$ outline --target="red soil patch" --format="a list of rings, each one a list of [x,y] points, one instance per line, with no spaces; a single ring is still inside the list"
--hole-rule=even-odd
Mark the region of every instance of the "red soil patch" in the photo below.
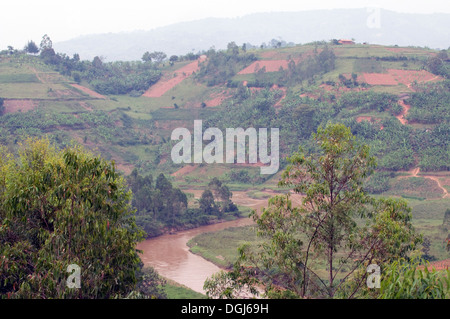
[[[228,94],[228,91],[224,91],[226,92],[223,92],[211,95],[211,99],[205,102],[206,106],[209,107],[213,107],[218,106],[223,103],[226,99],[230,97]]]
[[[252,74],[265,67],[266,72],[278,72],[281,66],[284,70],[288,69],[288,64],[292,59],[296,64],[307,59],[309,57],[314,55],[314,51],[312,50],[302,54],[301,56],[290,59],[288,55],[280,55],[279,53],[272,51],[263,53],[260,55],[268,60],[259,60],[254,62],[250,65],[239,72],[238,74]],[[278,59],[270,60],[270,58],[275,58],[273,57],[278,57]],[[320,49],[316,52],[320,53],[323,49]],[[284,57],[284,59],[280,59]]]
[[[414,81],[421,82],[427,82],[441,80],[442,78],[431,73],[427,71],[423,70],[415,71],[417,70],[410,70],[388,69],[387,73],[363,73],[361,79],[364,79],[365,82],[371,85],[390,85],[394,86],[399,84],[403,84],[411,89],[411,85]]]
[[[171,73],[165,77],[167,78],[159,80],[155,85],[153,85],[142,95],[148,97],[160,97],[168,91],[180,83],[194,72],[196,72],[199,68],[199,64],[207,58],[205,56],[201,56],[198,60],[188,64],[172,73]]]
[[[389,69],[388,72],[397,82],[408,86],[415,81],[420,82],[428,82],[441,79],[440,77],[433,74],[427,71],[423,70],[415,71],[417,70],[407,70]]]
[[[186,175],[190,173],[196,169],[198,165],[187,165],[185,166],[170,175],[173,176],[178,177]]]
[[[445,259],[447,260],[444,260],[432,262],[427,267],[430,272],[433,268],[437,270],[443,270],[450,269],[450,259]],[[424,269],[424,266],[419,266],[418,269]]]
[[[389,74],[375,73],[363,73],[363,75],[365,82],[371,85],[390,85],[394,86],[398,84],[396,80]]]
[[[106,97],[90,89],[80,85],[76,84],[71,84],[74,88],[78,89],[83,92],[94,98],[102,99],[106,99]]]
[[[134,168],[134,165],[130,164],[116,163],[115,166],[118,170],[122,171],[125,175],[130,175]]]
[[[26,112],[34,109],[37,107],[37,103],[35,101],[31,100],[5,100],[4,102],[4,106],[5,110],[4,113],[5,113]]]

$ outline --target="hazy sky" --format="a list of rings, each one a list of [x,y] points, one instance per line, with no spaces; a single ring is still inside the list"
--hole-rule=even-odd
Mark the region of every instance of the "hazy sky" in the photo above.
[[[0,51],[10,45],[21,50],[29,40],[33,40],[38,46],[43,35],[48,34],[54,43],[87,34],[142,30],[147,30],[183,21],[189,21],[209,17],[238,17],[257,12],[298,11],[320,9],[377,7],[400,12],[429,13],[450,12],[450,0],[357,0],[318,0],[314,1],[288,0],[170,0],[149,1],[137,0],[118,1],[110,0],[78,0],[72,1],[50,0],[7,0],[0,3]]]

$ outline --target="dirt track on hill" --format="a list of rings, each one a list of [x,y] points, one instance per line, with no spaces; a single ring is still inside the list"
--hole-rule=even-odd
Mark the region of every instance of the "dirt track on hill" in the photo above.
[[[403,99],[400,99],[398,102],[398,104],[402,106],[403,110],[399,115],[396,115],[396,118],[404,125],[405,125],[409,122],[406,119],[407,114],[411,106],[405,103]]]
[[[442,191],[443,193],[442,198],[450,198],[450,195],[446,188],[443,185],[439,179],[436,175],[427,174],[423,174],[423,172],[419,177],[420,169],[421,168],[417,167],[407,172],[411,175],[399,177],[401,178],[418,177],[429,179],[430,179],[436,182],[438,186]]]
[[[177,70],[168,74],[164,78],[159,80],[156,84],[152,85],[142,96],[149,97],[160,97],[187,78],[199,69],[199,64],[205,60],[205,57],[201,57],[196,61],[192,62]]]

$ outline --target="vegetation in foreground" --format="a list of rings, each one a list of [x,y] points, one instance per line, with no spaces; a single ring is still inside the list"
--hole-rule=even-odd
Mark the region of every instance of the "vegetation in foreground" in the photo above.
[[[264,240],[255,248],[245,244],[239,250],[239,257],[230,272],[221,272],[204,282],[209,298],[236,298],[245,290],[257,295],[262,290],[262,296],[269,298],[391,298],[397,296],[404,297],[407,293],[398,292],[399,287],[409,284],[411,291],[403,286],[403,291],[409,291],[411,298],[450,297],[449,278],[438,274],[418,271],[421,280],[415,281],[416,272],[407,272],[405,266],[396,266],[399,259],[408,258],[422,241],[421,235],[416,234],[411,222],[411,210],[404,200],[371,198],[363,191],[363,181],[375,166],[375,158],[370,156],[368,146],[359,144],[348,128],[341,124],[330,124],[325,128],[319,128],[313,138],[317,146],[314,152],[299,152],[290,158],[291,164],[284,173],[280,185],[292,187],[295,192],[305,194],[301,207],[294,207],[288,195],[275,197],[269,200],[269,205],[260,216],[253,212],[258,236]],[[386,273],[383,277],[383,289],[381,293],[369,289],[366,285],[368,275],[367,267],[374,264],[381,266]]]
[[[78,147],[67,148],[61,151],[50,145],[49,140],[29,140],[20,147],[19,157],[15,158],[3,147],[0,152],[0,297],[5,298],[147,298],[163,296],[159,288],[161,280],[155,272],[148,268],[144,269],[135,245],[143,239],[143,233],[136,224],[130,200],[131,193],[127,189],[124,179],[115,169],[113,164]],[[75,279],[70,284],[78,285],[80,289],[73,289],[66,281],[68,273],[78,269],[82,284]]]

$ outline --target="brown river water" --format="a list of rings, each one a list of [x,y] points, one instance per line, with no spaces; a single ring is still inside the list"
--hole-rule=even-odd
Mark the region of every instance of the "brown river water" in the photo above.
[[[197,292],[204,293],[203,286],[205,280],[216,272],[221,271],[219,267],[201,257],[190,252],[189,248],[186,244],[190,239],[202,233],[218,231],[230,227],[236,227],[249,225],[254,222],[249,218],[243,218],[237,220],[199,227],[194,229],[179,232],[175,234],[168,234],[146,240],[138,244],[137,248],[143,251],[141,258],[146,266],[151,266],[162,276],[168,278],[184,285]]]
[[[254,223],[252,219],[248,218],[242,218],[237,220],[204,226],[189,230],[177,232],[176,234],[167,234],[154,238],[148,239],[138,244],[137,248],[143,251],[141,258],[143,262],[146,266],[152,266],[161,276],[175,281],[188,287],[197,292],[204,293],[203,287],[204,281],[215,273],[221,270],[219,267],[201,257],[190,252],[187,243],[190,239],[202,233],[219,231],[226,228],[250,225]],[[254,199],[247,197],[245,192],[233,192],[232,200],[239,205],[248,206],[260,211],[262,207],[267,206],[267,199]],[[186,191],[194,194],[198,199],[202,191],[192,190]]]

